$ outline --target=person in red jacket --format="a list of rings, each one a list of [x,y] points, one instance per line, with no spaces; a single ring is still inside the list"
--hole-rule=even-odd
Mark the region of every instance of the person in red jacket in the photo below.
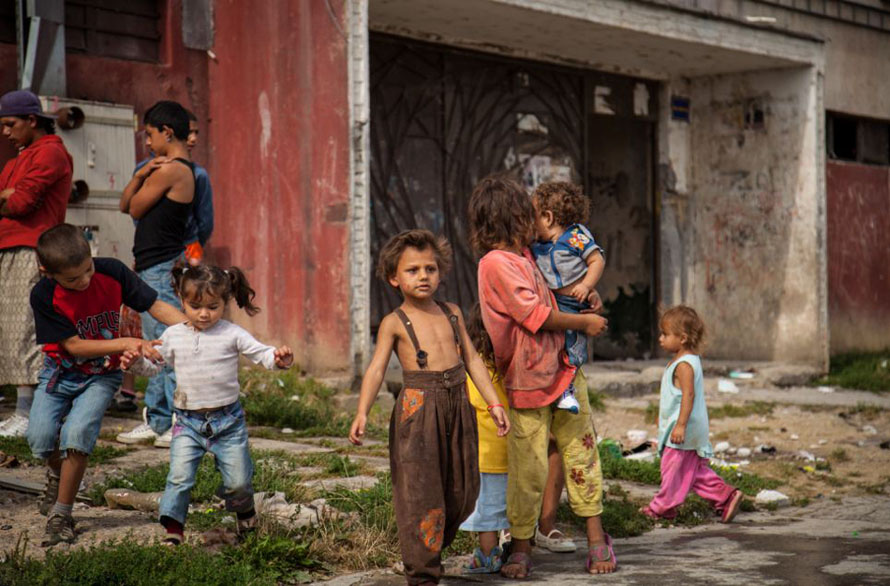
[[[0,437],[24,436],[27,429],[29,412],[43,359],[41,349],[36,343],[35,324],[29,300],[30,291],[40,278],[36,252],[37,238],[46,230],[64,222],[72,184],[73,162],[61,139],[55,135],[54,117],[43,112],[39,99],[29,91],[11,91],[0,97],[0,125],[3,134],[19,151],[17,156],[7,162],[0,174],[0,385],[15,385],[17,389],[16,414],[0,423]]]

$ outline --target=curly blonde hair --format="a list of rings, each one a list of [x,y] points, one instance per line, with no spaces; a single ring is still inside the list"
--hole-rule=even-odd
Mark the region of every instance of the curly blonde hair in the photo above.
[[[659,322],[661,330],[679,336],[686,336],[685,348],[698,354],[703,347],[706,334],[705,324],[693,308],[683,305],[678,305],[664,311]]]
[[[568,182],[546,182],[538,186],[533,195],[533,199],[539,212],[551,211],[553,215],[555,224],[565,227],[575,224],[584,224],[588,221],[590,210],[590,199],[584,194],[582,189],[579,185]]]

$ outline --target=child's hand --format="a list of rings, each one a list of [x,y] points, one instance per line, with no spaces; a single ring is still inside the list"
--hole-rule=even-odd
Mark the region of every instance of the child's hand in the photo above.
[[[686,427],[679,424],[676,424],[671,433],[670,438],[670,442],[677,444],[682,444],[685,440]]]
[[[498,405],[490,409],[489,412],[497,427],[497,435],[500,437],[507,435],[511,427],[509,419],[503,406]]]
[[[600,313],[603,309],[603,304],[602,299],[599,294],[595,289],[591,289],[591,290],[587,298],[587,302],[590,306],[588,311],[594,313]]]
[[[570,296],[576,299],[578,302],[583,303],[587,300],[592,290],[583,283],[584,282],[580,282],[573,286],[570,292]]]
[[[608,319],[593,313],[582,313],[586,319],[586,323],[583,332],[589,336],[597,336],[607,330],[608,324]]]
[[[287,346],[281,346],[274,351],[275,363],[276,367],[280,369],[288,369],[293,363],[293,351]]]
[[[351,426],[349,434],[349,441],[355,445],[362,445],[362,438],[365,433],[367,418],[365,415],[357,414]]]
[[[124,370],[129,370],[133,365],[137,361],[141,358],[141,355],[142,354],[128,350],[122,354],[120,361],[121,368]]]
[[[153,159],[147,163],[137,171],[135,175],[142,179],[144,179],[157,169],[162,165],[170,162],[172,159],[160,156]]]
[[[163,362],[163,358],[160,353],[155,348],[163,344],[160,340],[153,340],[149,341],[145,340],[141,340],[141,354],[151,361],[155,363]]]

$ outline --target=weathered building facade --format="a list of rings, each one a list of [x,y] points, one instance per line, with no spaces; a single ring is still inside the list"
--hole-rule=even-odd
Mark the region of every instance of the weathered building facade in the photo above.
[[[889,266],[890,169],[890,10],[882,0],[597,0],[279,0],[257,3],[223,0],[196,3],[212,7],[211,52],[185,46],[190,0],[140,0],[156,21],[156,55],[101,55],[102,27],[83,20],[85,47],[72,47],[67,59],[69,97],[129,103],[140,113],[157,98],[177,98],[200,115],[203,145],[196,155],[210,170],[217,204],[217,227],[209,252],[211,260],[247,268],[264,311],[249,324],[263,338],[291,343],[307,371],[348,379],[360,371],[371,355],[376,322],[397,300],[374,282],[373,266],[381,241],[402,228],[421,226],[446,234],[456,243],[456,266],[445,293],[467,307],[474,299],[475,259],[466,244],[465,207],[473,183],[492,172],[508,172],[529,187],[549,178],[581,182],[592,198],[591,229],[607,251],[607,270],[601,285],[615,335],[596,342],[595,353],[607,357],[643,356],[653,352],[657,306],[684,302],[699,308],[711,329],[710,356],[826,364],[831,351],[890,346]],[[15,45],[0,45],[3,90],[14,87]],[[72,19],[82,10],[115,12],[106,1],[67,0]]]

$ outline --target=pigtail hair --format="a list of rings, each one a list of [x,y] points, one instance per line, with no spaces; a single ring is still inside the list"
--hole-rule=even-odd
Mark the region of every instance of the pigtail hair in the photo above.
[[[231,267],[224,271],[230,281],[232,294],[238,306],[243,309],[250,316],[255,316],[261,309],[254,305],[255,291],[250,286],[249,282],[241,269],[237,267]]]
[[[179,259],[174,265],[171,270],[171,282],[174,292],[176,292],[177,296],[182,296],[183,287],[186,275],[188,271],[189,267],[188,263],[186,261]]]

